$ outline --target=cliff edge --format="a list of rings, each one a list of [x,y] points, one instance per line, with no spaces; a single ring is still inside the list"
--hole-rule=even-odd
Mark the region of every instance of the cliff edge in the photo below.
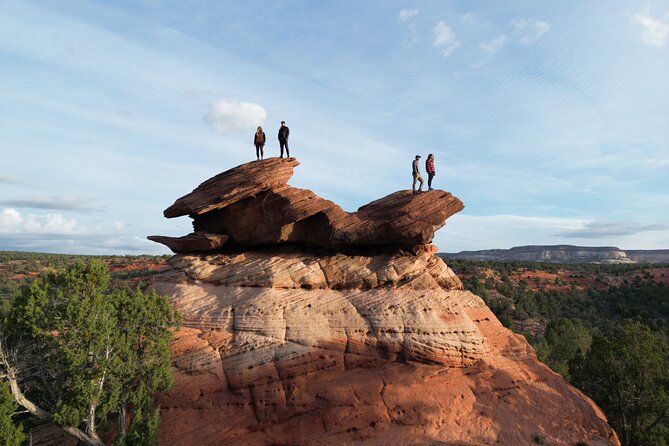
[[[312,192],[287,185],[297,160],[272,158],[239,166],[209,179],[165,210],[165,217],[191,216],[195,232],[183,237],[148,237],[168,246],[177,253],[153,283],[157,292],[168,295],[185,319],[173,345],[174,389],[159,398],[162,414],[160,445],[220,445],[427,444],[458,445],[499,444],[606,445],[620,444],[597,405],[540,362],[526,340],[503,327],[478,296],[463,290],[461,281],[436,254],[431,238],[450,216],[463,209],[462,202],[446,191],[397,192],[349,213]]]

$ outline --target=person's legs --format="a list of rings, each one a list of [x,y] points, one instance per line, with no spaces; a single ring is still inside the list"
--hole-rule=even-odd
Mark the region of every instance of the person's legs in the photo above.
[[[290,158],[289,148],[288,143],[288,141],[285,141],[286,154],[287,158]]]
[[[283,158],[285,142],[284,141],[280,141],[280,147],[281,153],[280,158]]]
[[[432,190],[432,181],[435,175],[431,173],[429,173],[428,176],[428,189],[431,190]]]
[[[264,144],[260,146],[260,158],[261,160],[264,159]]]
[[[255,146],[256,148],[256,152],[257,160],[261,159],[260,158],[260,147],[257,143]]]
[[[413,176],[412,191],[414,191],[415,193],[416,184],[418,177],[416,174],[413,174]]]
[[[418,180],[420,184],[419,185],[419,189],[417,190],[422,191],[422,186],[423,188],[424,181],[422,177],[423,176],[418,175]]]

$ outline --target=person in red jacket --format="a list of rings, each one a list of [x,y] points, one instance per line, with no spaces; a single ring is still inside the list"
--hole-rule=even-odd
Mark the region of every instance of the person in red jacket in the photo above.
[[[429,154],[426,160],[426,171],[428,174],[428,190],[434,190],[431,186],[432,181],[434,177],[436,174],[434,164],[434,156],[433,154]]]

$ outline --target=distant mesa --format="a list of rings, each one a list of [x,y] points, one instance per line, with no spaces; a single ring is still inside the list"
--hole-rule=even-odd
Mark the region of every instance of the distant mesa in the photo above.
[[[608,264],[655,263],[669,263],[669,250],[622,250],[616,247],[587,247],[567,245],[530,245],[503,249],[494,249],[474,251],[464,251],[457,253],[444,253],[439,255],[447,259],[460,259],[467,260],[508,262],[509,261],[521,261],[555,263],[585,263]]]
[[[464,208],[463,203],[448,192],[437,190],[416,194],[409,191],[399,191],[361,207],[357,212],[349,213],[333,202],[320,197],[309,190],[296,188],[286,184],[299,162],[294,158],[272,158],[241,165],[217,175],[201,184],[190,193],[178,199],[163,212],[167,218],[189,215],[193,220],[194,233],[183,237],[149,236],[150,240],[164,244],[177,253],[215,251],[224,247],[229,249],[289,244],[332,249],[392,246],[416,252],[420,247],[432,241],[435,231],[442,227],[447,219]]]

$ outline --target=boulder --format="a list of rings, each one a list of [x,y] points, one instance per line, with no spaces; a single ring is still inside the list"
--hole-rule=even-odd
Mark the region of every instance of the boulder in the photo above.
[[[172,218],[185,215],[199,215],[217,208],[224,207],[266,190],[284,185],[293,173],[293,168],[300,163],[294,158],[270,158],[265,160],[244,164],[219,174],[205,181],[190,193],[176,200],[174,204],[167,208],[164,212],[165,218]]]

